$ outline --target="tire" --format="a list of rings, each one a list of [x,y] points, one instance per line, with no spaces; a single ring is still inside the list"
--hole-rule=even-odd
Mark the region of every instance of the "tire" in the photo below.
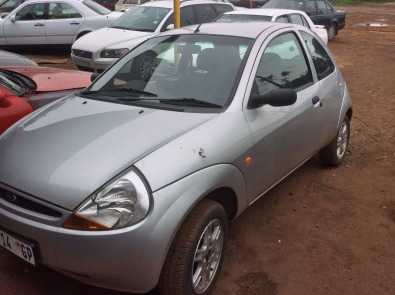
[[[333,24],[331,24],[329,28],[327,30],[328,36],[328,40],[332,40],[336,37],[337,33],[337,26],[334,22]]]
[[[322,149],[319,155],[321,160],[324,165],[329,166],[336,167],[340,165],[343,161],[346,155],[349,146],[350,138],[350,132],[351,128],[350,119],[347,115],[341,124],[336,136],[329,145]]]
[[[206,295],[210,293],[215,283],[222,266],[223,260],[223,256],[228,228],[228,220],[224,208],[218,203],[207,198],[197,205],[189,215],[181,227],[176,237],[168,254],[159,282],[158,289],[161,295],[195,295],[199,294]],[[198,278],[197,274],[199,267],[209,267],[212,271],[212,273],[201,271],[204,273],[209,273],[208,284],[206,287],[203,279],[199,283],[194,285],[193,274]],[[216,236],[215,233],[217,233],[219,238],[207,244],[206,238]],[[203,261],[207,258],[214,258],[211,265]],[[201,262],[197,262],[199,258],[203,258]],[[212,245],[206,248],[205,245]],[[218,255],[219,259],[215,259]],[[220,228],[221,232],[217,231]],[[213,252],[209,255],[212,250]]]

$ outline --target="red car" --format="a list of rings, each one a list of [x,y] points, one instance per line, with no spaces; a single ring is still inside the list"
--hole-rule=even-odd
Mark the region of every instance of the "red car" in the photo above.
[[[7,67],[0,69],[0,134],[15,122],[33,110],[62,97],[89,86],[91,74],[86,72],[43,67]]]

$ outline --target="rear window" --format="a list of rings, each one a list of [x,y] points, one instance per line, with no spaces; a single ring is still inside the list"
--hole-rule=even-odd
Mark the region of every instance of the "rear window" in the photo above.
[[[89,8],[98,14],[102,15],[106,15],[110,14],[111,11],[106,8],[103,6],[91,0],[84,0],[82,3]]]

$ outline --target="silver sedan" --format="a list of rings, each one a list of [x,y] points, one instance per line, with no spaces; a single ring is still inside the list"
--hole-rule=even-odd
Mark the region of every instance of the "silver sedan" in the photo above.
[[[273,187],[317,153],[325,165],[337,166],[343,161],[348,147],[352,114],[351,102],[346,85],[326,46],[304,27],[275,23],[212,23],[166,32],[141,44],[96,79],[88,89],[42,108],[12,127],[0,137],[0,245],[31,264],[41,264],[86,283],[124,291],[146,292],[156,287],[164,294],[209,294],[221,268],[229,223]]]

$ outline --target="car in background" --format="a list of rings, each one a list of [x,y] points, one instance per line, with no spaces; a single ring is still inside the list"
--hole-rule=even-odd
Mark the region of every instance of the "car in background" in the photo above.
[[[3,0],[1,1],[0,2],[0,18],[3,18],[20,5],[26,1],[27,0]]]
[[[112,12],[99,4],[91,0],[64,0],[60,1],[56,0],[29,0],[22,4],[0,21],[0,28],[2,32],[0,39],[0,45],[42,45],[46,44],[67,45],[71,45],[75,40],[88,33],[100,28],[109,26],[122,14],[117,12]]]
[[[21,55],[7,51],[4,50],[0,50],[0,68],[10,66],[24,66],[31,67],[38,66],[37,63],[30,59]]]
[[[116,3],[115,8],[116,9],[114,10],[123,12],[130,8],[134,6],[143,4],[147,2],[149,2],[149,0],[120,0]]]
[[[18,85],[15,84],[0,72],[0,135],[7,129],[11,126],[16,122],[25,116],[33,111],[32,106],[23,98],[18,96],[17,92],[19,88]]]
[[[328,40],[327,32],[324,26],[314,24],[307,14],[302,11],[293,10],[277,9],[267,9],[260,8],[256,9],[250,9],[240,10],[228,12],[223,15],[216,20],[216,22],[228,23],[237,22],[252,22],[269,21],[285,23],[290,23],[300,25],[305,27],[309,29],[318,35],[325,44],[327,44]]]
[[[90,85],[90,74],[85,72],[46,67],[12,66],[14,67],[4,67],[0,68],[0,74],[3,78],[0,82],[0,86],[8,88],[8,92],[10,92],[15,96],[21,97],[35,109],[36,109],[62,97],[66,96],[82,89]],[[11,81],[13,85],[1,83],[6,80]]]
[[[329,1],[325,0],[269,0],[262,8],[273,8],[286,9],[301,10],[307,13],[315,24],[319,25],[323,25],[327,29],[328,35],[328,39],[331,40],[335,38],[339,31],[345,27],[346,19],[346,12],[337,10]]]
[[[309,30],[301,26],[271,22],[256,23],[208,23],[173,30],[151,38],[132,50],[93,82],[89,88],[45,107],[15,125],[0,138],[0,234],[15,243],[2,247],[30,264],[47,266],[64,274],[92,285],[128,292],[145,293],[155,288],[163,295],[210,295],[223,263],[229,223],[318,152],[324,165],[339,166],[348,154],[352,105],[346,84],[327,47]],[[15,245],[23,245],[23,251]]]
[[[173,1],[153,1],[132,8],[125,12],[111,27],[98,30],[79,39],[73,44],[71,55],[73,62],[78,69],[97,72],[102,72],[131,49],[148,38],[167,30],[173,29]],[[233,4],[218,1],[204,0],[181,1],[181,25],[184,26],[210,22],[214,20],[225,12],[234,10]]]

